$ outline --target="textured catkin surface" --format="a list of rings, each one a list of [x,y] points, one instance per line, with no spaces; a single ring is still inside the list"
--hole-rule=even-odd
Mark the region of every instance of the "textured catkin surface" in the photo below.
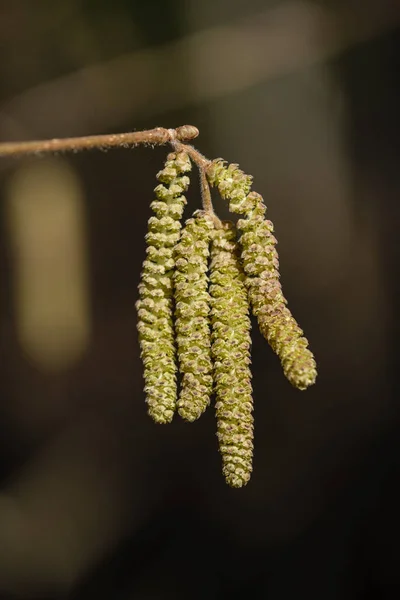
[[[208,262],[210,251],[211,234],[214,227],[212,219],[203,211],[196,211],[193,218],[188,219],[182,231],[180,242],[176,247],[174,252],[176,268],[174,276],[175,287],[176,317],[175,326],[177,337],[177,343],[179,367],[182,377],[178,405],[178,412],[185,420],[193,421],[199,418],[209,405],[213,386],[210,347],[211,343],[209,318],[210,304],[210,297],[208,291]]]
[[[175,265],[173,250],[180,238],[181,220],[186,200],[184,194],[189,184],[189,179],[186,174],[191,170],[191,163],[185,152],[169,153],[164,169],[156,175],[160,183],[155,189],[156,199],[151,205],[154,215],[149,220],[149,230],[146,236],[147,250],[147,257],[144,262],[139,287],[139,299],[137,303],[139,340],[144,368],[145,391],[149,415],[158,423],[168,423],[172,420],[176,405],[177,394],[175,345],[173,319],[173,272]]]
[[[287,301],[284,296],[279,278],[279,264],[272,222],[264,218],[266,208],[260,195],[250,191],[252,178],[244,174],[234,163],[228,166],[220,159],[215,159],[208,170],[208,176],[211,184],[217,187],[223,198],[229,200],[229,210],[244,217],[237,222],[237,227],[240,233],[241,256],[246,277],[246,284],[253,313],[257,318],[260,330],[280,359],[284,373],[293,386],[303,390],[314,383],[317,375],[314,357],[308,347],[308,341],[287,306]]]
[[[212,355],[214,363],[214,372],[216,403],[217,433],[223,466],[223,473],[228,484],[233,487],[242,487],[249,481],[252,470],[253,442],[253,408],[250,363],[250,350],[251,344],[250,331],[251,325],[248,313],[248,304],[247,293],[244,282],[245,276],[239,262],[234,225],[224,222],[222,228],[214,232],[211,254],[210,281],[212,336]]]

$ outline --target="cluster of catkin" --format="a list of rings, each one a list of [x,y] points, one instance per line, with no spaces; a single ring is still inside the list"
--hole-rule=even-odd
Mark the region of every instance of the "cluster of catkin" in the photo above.
[[[181,220],[186,202],[185,193],[188,187],[191,162],[185,151],[177,151],[168,155],[164,168],[157,175],[159,184],[155,189],[156,199],[151,205],[154,214],[149,221],[149,230],[146,236],[147,256],[143,264],[137,307],[139,339],[144,367],[145,391],[149,415],[158,423],[170,423],[176,410],[184,420],[192,422],[199,418],[210,404],[210,398],[214,393],[218,438],[225,479],[231,487],[241,487],[249,481],[252,470],[253,444],[253,407],[250,362],[250,309],[257,318],[260,330],[280,359],[284,373],[293,386],[303,390],[316,381],[316,364],[303,333],[288,308],[279,279],[279,265],[272,222],[265,219],[266,208],[260,195],[251,191],[251,177],[246,175],[235,164],[227,165],[221,158],[208,163],[206,171],[208,180],[229,203],[230,212],[241,215],[236,224],[218,221],[208,210],[198,210],[182,227]],[[177,378],[178,371],[180,375],[179,390]]]

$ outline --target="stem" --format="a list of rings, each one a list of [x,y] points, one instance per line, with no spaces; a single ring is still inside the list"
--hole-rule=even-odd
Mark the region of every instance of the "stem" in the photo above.
[[[157,128],[149,130],[117,134],[99,135],[70,138],[31,141],[25,142],[10,142],[0,143],[0,157],[31,155],[39,155],[47,153],[64,152],[77,152],[84,149],[104,149],[116,147],[134,147],[141,144],[154,145],[163,145],[174,140],[184,141],[193,139],[198,136],[199,132],[196,127],[190,125],[186,125],[173,129]]]
[[[173,148],[177,151],[185,151],[188,155],[198,167],[200,171],[202,170],[206,171],[207,167],[211,164],[211,161],[204,156],[191,145],[184,144],[177,141],[171,136],[170,142]]]
[[[212,218],[216,228],[222,228],[222,223],[214,211],[212,202],[210,189],[206,174],[207,169],[212,162],[204,156],[192,146],[181,143],[172,137],[170,143],[176,151],[185,151],[197,166],[199,170],[202,201],[203,208]]]
[[[200,178],[200,183],[202,202],[203,208],[205,212],[209,214],[212,218],[215,226],[218,229],[222,228],[222,223],[218,216],[215,214],[212,202],[211,194],[209,185],[206,174],[205,168],[199,168]]]

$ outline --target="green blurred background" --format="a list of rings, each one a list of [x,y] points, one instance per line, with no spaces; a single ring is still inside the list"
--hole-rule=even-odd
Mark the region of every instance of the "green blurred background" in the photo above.
[[[393,598],[399,593],[399,415],[396,390],[398,349],[396,328],[399,201],[400,6],[395,0],[337,1],[286,0],[142,1],[130,0],[1,0],[0,5],[0,141],[61,137],[193,124],[201,130],[195,146],[209,158],[223,156],[254,176],[254,189],[263,195],[278,236],[282,280],[291,308],[306,333],[319,365],[318,384],[305,393],[292,389],[283,376],[278,361],[254,327],[255,460],[252,480],[244,490],[229,490],[221,474],[212,409],[191,426],[176,419],[170,427],[156,427],[146,415],[134,310],[152,192],[167,149],[141,148],[0,161],[0,592],[4,598],[143,599],[186,598],[346,599]],[[198,185],[191,186],[187,216],[199,205]],[[226,207],[215,197],[218,213],[226,216]]]

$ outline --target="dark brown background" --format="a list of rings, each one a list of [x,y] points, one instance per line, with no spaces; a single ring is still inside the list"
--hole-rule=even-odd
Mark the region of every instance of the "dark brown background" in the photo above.
[[[400,452],[396,387],[398,350],[397,325],[400,122],[399,4],[394,0],[317,2],[303,1],[182,0],[178,1],[3,0],[0,4],[0,140],[12,140],[91,134],[194,123],[201,131],[196,147],[209,157],[223,156],[254,176],[254,188],[264,196],[279,239],[282,281],[293,311],[306,332],[319,364],[318,384],[307,392],[294,391],[283,377],[277,360],[254,326],[253,364],[256,435],[254,474],[247,489],[229,490],[221,477],[212,410],[192,426],[176,420],[168,427],[156,427],[146,415],[136,330],[135,303],[155,175],[166,155],[164,148],[82,153],[41,163],[71,172],[81,189],[82,260],[86,266],[88,338],[78,359],[51,368],[27,351],[19,332],[17,269],[18,246],[10,222],[10,192],[23,169],[37,169],[37,159],[0,162],[0,467],[0,587],[5,597],[52,598],[267,598],[363,599],[396,597],[399,590],[399,550],[398,487]],[[50,347],[57,350],[69,336],[64,330],[50,332]],[[187,215],[198,205],[197,179],[194,173]],[[56,302],[49,293],[42,314]],[[51,219],[41,239],[51,239]],[[226,209],[215,199],[221,215]]]

